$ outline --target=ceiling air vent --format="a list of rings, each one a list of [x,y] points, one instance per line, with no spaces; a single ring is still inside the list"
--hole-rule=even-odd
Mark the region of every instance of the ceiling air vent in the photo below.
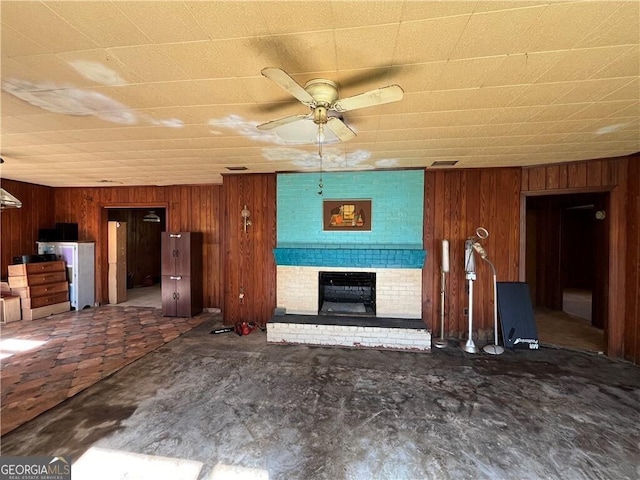
[[[431,165],[431,167],[441,167],[454,166],[459,162],[456,160],[452,160],[448,161],[434,161]]]

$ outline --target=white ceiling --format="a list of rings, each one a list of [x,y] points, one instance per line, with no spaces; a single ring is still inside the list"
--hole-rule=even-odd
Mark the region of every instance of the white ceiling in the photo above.
[[[2,71],[1,137],[2,177],[51,186],[219,184],[228,167],[245,166],[247,173],[319,170],[318,146],[285,144],[277,135],[254,128],[259,124],[289,115],[309,113],[305,107],[260,73],[263,67],[280,67],[301,84],[319,76],[339,83],[341,98],[397,83],[406,91],[402,101],[343,113],[344,122],[358,134],[352,141],[324,146],[324,170],[431,167],[435,161],[457,161],[456,167],[521,166],[619,156],[640,151],[639,0],[627,1],[220,1],[200,2],[178,1],[99,1],[5,1],[0,2]]]

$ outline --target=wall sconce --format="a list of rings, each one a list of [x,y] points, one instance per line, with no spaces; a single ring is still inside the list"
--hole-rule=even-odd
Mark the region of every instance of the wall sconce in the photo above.
[[[252,225],[252,223],[250,219],[249,218],[251,214],[252,213],[248,210],[247,205],[244,205],[244,207],[242,211],[241,210],[241,214],[243,221],[243,230],[246,234],[248,226]]]

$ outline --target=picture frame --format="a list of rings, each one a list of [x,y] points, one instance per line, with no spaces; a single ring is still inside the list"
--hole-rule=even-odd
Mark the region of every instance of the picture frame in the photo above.
[[[372,203],[371,199],[332,199],[328,200],[323,200],[323,231],[371,231],[372,225]]]

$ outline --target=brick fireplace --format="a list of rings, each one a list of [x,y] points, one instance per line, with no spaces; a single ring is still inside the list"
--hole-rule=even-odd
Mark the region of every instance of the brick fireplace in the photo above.
[[[421,319],[422,267],[425,254],[422,250],[403,251],[372,249],[350,256],[351,267],[335,266],[337,251],[332,248],[320,249],[276,249],[274,253],[277,261],[277,300],[279,309],[287,314],[281,317],[275,317],[268,327],[267,340],[271,343],[290,343],[320,345],[349,346],[424,351],[430,351],[431,336]],[[322,284],[319,280],[322,273],[348,274],[375,274],[375,312],[345,313],[319,315]],[[376,258],[375,266],[364,267],[358,259]],[[316,262],[321,265],[303,265]],[[345,255],[345,249],[340,249],[341,254]],[[298,265],[286,265],[294,262]]]
[[[422,314],[422,273],[421,269],[424,259],[424,251],[414,251],[417,263],[410,268],[399,263],[394,267],[375,267],[356,264],[348,267],[329,265],[330,261],[325,265],[305,265],[303,260],[299,259],[287,261],[284,257],[288,252],[282,252],[289,249],[276,249],[277,273],[277,297],[278,307],[285,308],[288,314],[318,315],[319,281],[319,272],[370,272],[376,275],[376,317],[420,319]],[[331,258],[333,253],[332,249],[326,249],[323,254]],[[385,251],[379,255],[395,255],[394,252]],[[318,252],[309,253],[318,259]],[[298,262],[298,265],[290,265],[291,262]]]
[[[274,251],[277,268],[277,311],[284,314],[274,316],[268,327],[267,341],[271,343],[294,343],[402,349],[430,351],[431,336],[422,320],[422,270],[426,255],[422,247],[423,171],[392,171],[386,172],[349,172],[324,175],[324,196],[317,194],[317,176],[313,174],[283,174],[278,176],[277,221],[278,246]],[[322,222],[322,201],[327,198],[345,198],[370,199],[372,207],[367,219],[371,221],[371,231],[327,231]],[[340,285],[347,289],[338,294],[334,286],[350,276],[358,278],[354,286]],[[332,311],[323,311],[323,297],[329,293]],[[352,304],[346,312],[341,302]],[[323,284],[322,275],[329,279]]]

